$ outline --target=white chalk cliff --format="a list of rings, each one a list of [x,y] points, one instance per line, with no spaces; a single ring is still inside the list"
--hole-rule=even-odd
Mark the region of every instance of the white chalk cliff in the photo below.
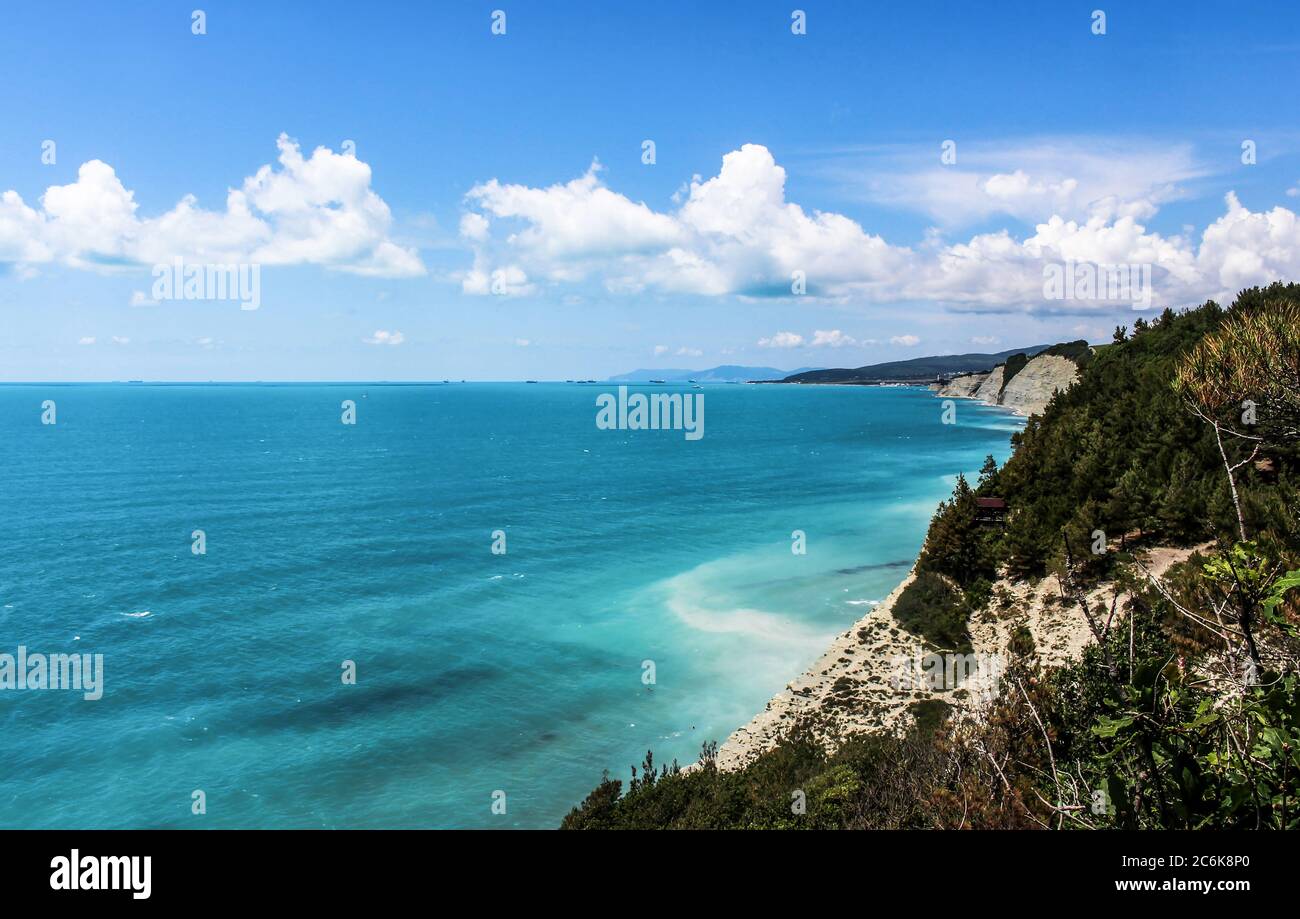
[[[1000,365],[989,372],[964,374],[934,388],[937,396],[944,398],[971,398],[990,404],[1007,406],[1022,415],[1041,414],[1055,392],[1066,389],[1078,379],[1078,367],[1073,360],[1057,355],[1041,354],[1034,357],[1008,382],[1004,383],[1005,365]]]

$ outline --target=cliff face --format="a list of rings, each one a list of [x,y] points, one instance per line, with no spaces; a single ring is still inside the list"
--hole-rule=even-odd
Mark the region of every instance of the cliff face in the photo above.
[[[1003,386],[1005,365],[999,365],[986,376],[975,393],[973,398],[983,401],[989,404],[999,404],[999,396]]]
[[[1071,359],[1055,355],[1040,355],[1033,358],[1004,386],[1004,364],[987,373],[975,373],[956,377],[934,390],[939,398],[971,398],[990,404],[1006,406],[1023,415],[1040,414],[1056,391],[1066,389],[1078,379],[1078,367]]]
[[[1042,412],[1054,393],[1072,385],[1078,379],[1078,367],[1071,359],[1055,355],[1043,355],[1034,358],[1006,386],[999,403],[1026,415]]]
[[[943,398],[974,398],[979,386],[989,375],[988,373],[973,373],[955,377],[936,389],[936,395]]]

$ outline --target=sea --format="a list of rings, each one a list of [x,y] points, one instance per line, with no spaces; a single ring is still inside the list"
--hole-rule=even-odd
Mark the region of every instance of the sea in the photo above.
[[[943,424],[943,403],[921,386],[637,385],[630,390],[704,397],[704,433],[598,428],[598,398],[614,384],[124,384],[0,385],[0,828],[552,828],[607,774],[625,781],[651,750],[656,764],[693,762],[706,741],[722,742],[907,576],[932,515],[962,472],[972,479],[987,454],[1003,462],[1022,420],[999,408],[959,401],[953,424]],[[101,697],[70,689],[3,687],[4,654],[16,663],[20,646],[26,655],[102,655]]]

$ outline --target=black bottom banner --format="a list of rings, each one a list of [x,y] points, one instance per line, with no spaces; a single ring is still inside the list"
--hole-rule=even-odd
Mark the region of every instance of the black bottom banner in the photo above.
[[[1025,897],[1084,904],[1102,902],[1180,905],[1193,900],[1228,908],[1262,892],[1276,897],[1293,888],[1288,844],[1273,834],[1141,833],[728,832],[622,833],[375,831],[13,831],[0,833],[0,876],[5,902],[168,904],[232,905],[274,903],[329,906],[364,905],[445,891],[476,889],[502,900],[568,898],[579,892],[589,902],[592,894],[641,895],[664,887],[720,896],[731,902],[767,903],[776,890],[800,898],[864,897],[876,892],[914,897],[927,891],[947,902],[969,896],[972,904],[1026,903]]]

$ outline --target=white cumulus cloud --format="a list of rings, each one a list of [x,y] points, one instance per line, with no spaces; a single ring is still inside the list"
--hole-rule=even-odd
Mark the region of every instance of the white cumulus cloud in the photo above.
[[[789,296],[795,271],[804,273],[811,292],[831,293],[885,279],[904,266],[907,250],[896,250],[842,215],[807,211],[784,198],[785,173],[764,146],[750,144],[725,155],[717,177],[692,180],[677,210],[665,214],[608,189],[601,181],[597,164],[576,180],[543,188],[504,184],[495,179],[473,187],[465,199],[495,223],[506,223],[508,230],[476,241],[474,267],[461,278],[466,293],[489,293],[491,272],[507,269],[552,285],[596,278],[610,291],[635,293],[645,290],[713,295],[733,293],[755,296]]]
[[[1300,230],[1295,213],[1282,207],[1254,213],[1227,193],[1225,213],[1196,237],[1194,230],[1165,236],[1146,225],[1164,203],[1186,195],[1186,185],[1203,181],[1209,173],[1184,146],[1045,143],[995,153],[961,148],[959,167],[895,175],[874,192],[876,200],[953,216],[953,224],[1003,214],[1030,225],[995,229],[951,241],[936,227],[915,247],[891,243],[841,213],[808,210],[786,199],[786,174],[766,147],[750,143],[725,155],[717,176],[695,177],[678,192],[670,209],[660,211],[605,187],[597,164],[573,181],[544,187],[505,184],[495,179],[474,186],[465,198],[472,211],[462,221],[462,235],[473,244],[474,266],[459,277],[466,293],[520,295],[584,282],[601,284],[610,292],[789,298],[803,279],[808,297],[852,304],[934,302],[957,310],[1083,313],[1129,307],[1111,300],[1052,300],[1045,289],[1045,273],[1065,262],[1141,266],[1150,274],[1154,304],[1184,305],[1209,298],[1228,299],[1241,287],[1300,276]],[[787,340],[772,336],[762,347],[791,347]],[[1021,165],[1005,168],[1008,155]]]
[[[224,209],[206,210],[189,194],[163,214],[143,218],[133,192],[124,186],[112,166],[97,159],[83,163],[73,183],[47,188],[36,209],[11,190],[0,195],[0,262],[26,266],[55,262],[79,268],[100,268],[168,263],[177,258],[204,263],[279,265],[314,265],[364,275],[405,278],[426,273],[416,251],[398,245],[389,238],[392,219],[388,206],[371,188],[371,166],[353,157],[319,147],[305,158],[296,142],[282,134],[277,141],[279,166],[265,165],[227,193]]]

